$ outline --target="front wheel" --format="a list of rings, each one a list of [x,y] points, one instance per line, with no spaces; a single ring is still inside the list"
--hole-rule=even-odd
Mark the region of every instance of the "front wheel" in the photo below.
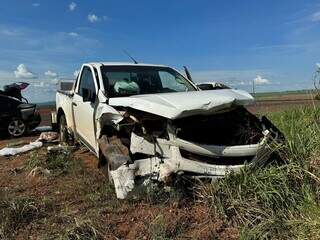
[[[9,122],[8,127],[7,129],[9,134],[14,137],[18,137],[22,136],[25,132],[26,130],[26,126],[24,122],[20,119],[14,119]]]

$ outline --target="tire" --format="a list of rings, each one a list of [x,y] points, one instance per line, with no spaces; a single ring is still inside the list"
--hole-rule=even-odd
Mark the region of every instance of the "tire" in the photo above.
[[[8,125],[7,130],[10,136],[15,137],[19,137],[23,135],[26,132],[27,128],[26,124],[20,119],[13,119],[9,121]]]
[[[69,139],[68,135],[67,124],[66,120],[65,115],[62,115],[59,120],[59,139],[60,143],[67,145],[68,143],[68,137]]]

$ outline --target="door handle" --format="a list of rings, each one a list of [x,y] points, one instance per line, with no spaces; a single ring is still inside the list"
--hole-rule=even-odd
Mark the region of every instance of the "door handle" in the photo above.
[[[73,102],[72,104],[73,106],[77,106],[77,104]]]

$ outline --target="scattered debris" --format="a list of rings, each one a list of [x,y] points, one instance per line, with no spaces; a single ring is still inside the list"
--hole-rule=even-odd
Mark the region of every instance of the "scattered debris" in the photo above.
[[[37,141],[40,141],[50,143],[59,142],[59,134],[56,132],[42,132],[40,135],[40,136]]]
[[[68,154],[72,151],[75,150],[75,147],[71,146],[67,146],[59,144],[60,145],[54,146],[48,146],[47,149],[48,153],[57,153]]]
[[[32,131],[37,132],[47,132],[52,131],[52,127],[50,126],[41,126],[37,127]]]
[[[18,148],[9,148],[7,147],[0,150],[0,156],[13,156],[22,153],[26,152],[39,148],[43,146],[43,143],[39,141],[34,141],[36,142],[31,142],[31,143]]]
[[[135,170],[134,168],[130,168],[126,166],[123,166],[114,171],[111,171],[111,174],[115,188],[116,194],[118,199],[124,199],[127,197],[128,193],[132,191],[134,189],[135,183],[134,178],[135,180],[135,173],[134,175]]]
[[[51,170],[45,169],[42,167],[34,167],[36,168],[32,169],[28,175],[28,177],[34,177],[41,174],[47,176],[49,176],[51,172],[49,171]]]

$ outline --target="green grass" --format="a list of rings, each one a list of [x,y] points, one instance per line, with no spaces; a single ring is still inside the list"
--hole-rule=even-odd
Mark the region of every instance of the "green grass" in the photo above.
[[[292,95],[301,94],[303,95],[311,93],[309,92],[314,92],[314,90],[312,89],[307,89],[305,90],[288,91],[274,92],[259,92],[254,94],[256,98],[270,98],[279,96],[288,95]]]
[[[31,152],[30,157],[26,163],[26,169],[31,170],[37,167],[41,167],[47,169],[51,172],[53,176],[57,176],[61,174],[65,174],[67,173],[74,172],[82,168],[83,168],[83,163],[79,159],[75,159],[72,154],[71,152],[57,153],[53,153],[41,154],[38,152]]]
[[[6,196],[2,196],[0,202],[0,217],[1,215],[0,224],[0,239],[11,239],[19,228],[45,216],[45,213],[42,207],[35,199],[27,197],[21,197],[11,198]]]
[[[288,164],[280,166],[271,166],[261,169],[244,168],[238,173],[234,173],[209,185],[202,186],[200,196],[206,204],[210,206],[214,215],[218,215],[224,219],[226,223],[231,223],[240,229],[240,239],[320,239],[320,220],[319,216],[320,210],[320,174],[319,170],[320,134],[319,126],[320,108],[300,108],[285,112],[269,114],[269,118],[273,121],[286,136],[286,143],[282,152],[282,156]]]

